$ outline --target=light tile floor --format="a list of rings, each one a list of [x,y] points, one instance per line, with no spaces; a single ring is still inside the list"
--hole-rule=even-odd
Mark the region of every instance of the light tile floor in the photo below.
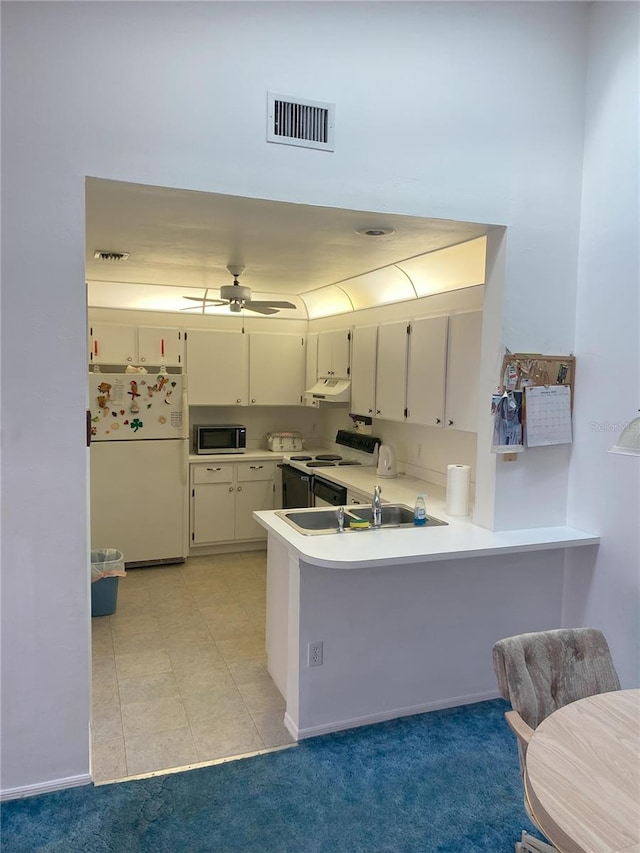
[[[283,723],[285,703],[266,670],[266,657],[264,645],[266,552],[260,551],[191,558],[181,565],[129,570],[119,582],[117,609],[112,616],[92,618],[93,672],[92,770],[96,782],[188,765],[291,743],[292,739]]]

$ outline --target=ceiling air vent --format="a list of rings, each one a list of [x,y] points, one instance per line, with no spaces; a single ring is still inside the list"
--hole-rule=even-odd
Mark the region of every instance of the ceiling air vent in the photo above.
[[[126,261],[130,257],[130,253],[124,252],[97,250],[94,253],[94,259],[104,261],[115,262]]]
[[[334,126],[335,104],[300,99],[268,92],[267,141],[277,143],[330,151],[334,151]]]

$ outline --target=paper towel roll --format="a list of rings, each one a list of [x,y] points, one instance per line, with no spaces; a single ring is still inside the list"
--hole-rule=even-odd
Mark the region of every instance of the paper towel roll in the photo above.
[[[446,513],[453,516],[467,516],[469,512],[470,467],[471,466],[460,464],[450,464],[447,470],[446,503]]]

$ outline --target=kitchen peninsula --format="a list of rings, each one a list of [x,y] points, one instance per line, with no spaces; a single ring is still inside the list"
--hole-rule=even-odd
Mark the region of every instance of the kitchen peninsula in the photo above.
[[[494,641],[512,634],[554,627],[561,623],[565,549],[586,545],[585,566],[594,556],[599,537],[567,526],[494,532],[475,526],[469,518],[456,518],[446,515],[444,489],[429,485],[428,513],[448,523],[446,527],[354,530],[324,535],[301,535],[274,511],[255,512],[254,517],[268,531],[267,601],[266,640],[269,672],[288,703],[284,722],[296,739],[407,715],[497,697],[490,653]],[[411,505],[416,492],[424,490],[425,483],[407,476],[383,483],[383,498]],[[333,479],[364,491],[364,478],[375,476],[362,470],[336,473]]]

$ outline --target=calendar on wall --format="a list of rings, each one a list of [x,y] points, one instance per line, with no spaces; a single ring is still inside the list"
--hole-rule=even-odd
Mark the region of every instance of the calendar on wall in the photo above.
[[[506,398],[513,397],[516,402],[521,394],[521,419],[522,427],[521,448],[572,443],[572,426],[571,417],[575,376],[575,356],[551,356],[534,353],[508,353],[504,356],[500,381],[500,393]],[[504,453],[514,451],[516,447],[505,447],[501,445],[493,450]]]
[[[571,387],[564,385],[555,386],[529,386],[525,388],[525,441],[527,447],[572,443],[571,409]]]

